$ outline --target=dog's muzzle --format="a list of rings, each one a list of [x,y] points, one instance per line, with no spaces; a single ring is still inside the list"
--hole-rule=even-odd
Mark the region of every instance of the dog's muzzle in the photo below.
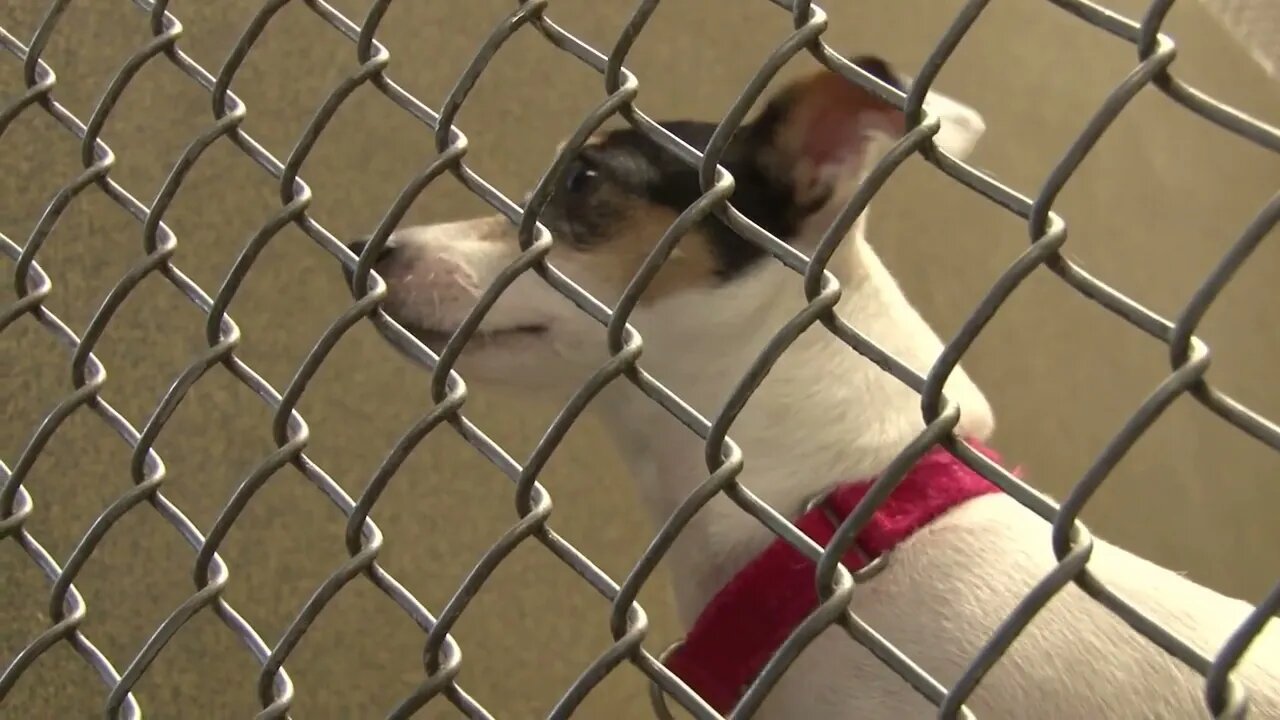
[[[385,262],[393,256],[395,252],[395,248],[388,243],[381,248],[377,257],[373,259],[371,267],[376,267],[380,264]],[[346,247],[358,257],[362,255],[369,243],[370,238],[367,236],[351,242],[346,243]],[[343,273],[348,285],[352,285],[355,267],[354,265],[349,267],[343,264]]]

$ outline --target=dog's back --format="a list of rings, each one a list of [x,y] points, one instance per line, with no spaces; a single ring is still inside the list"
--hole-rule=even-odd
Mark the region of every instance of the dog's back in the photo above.
[[[972,500],[947,514],[892,552],[885,569],[855,592],[851,610],[945,686],[952,687],[1017,603],[1055,566],[1047,524],[1008,496],[996,495]],[[1072,583],[1049,601],[990,670],[966,705],[980,719],[1050,718],[1054,720],[1177,720],[1209,717],[1203,675],[1165,653]],[[898,720],[936,716],[938,709],[840,629],[829,630],[813,642],[767,699],[761,717],[824,720]],[[1088,568],[1111,589],[1200,652],[1212,657],[1253,608],[1246,602],[1230,599],[1096,538]],[[1280,634],[1272,624],[1254,643],[1233,675],[1249,696],[1249,718],[1280,719]]]

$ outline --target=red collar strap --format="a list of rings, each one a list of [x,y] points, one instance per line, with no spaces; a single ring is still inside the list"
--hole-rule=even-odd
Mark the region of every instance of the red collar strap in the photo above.
[[[686,637],[665,662],[668,668],[721,714],[730,711],[753,679],[791,633],[819,604],[814,580],[815,564],[780,537],[730,580],[709,602]],[[853,548],[841,561],[852,572],[856,572],[944,513],[970,499],[998,491],[996,487],[941,447],[937,445],[920,459],[858,534]],[[849,515],[870,488],[871,479],[839,486],[793,524],[823,548],[830,542],[839,523]],[[972,447],[998,462],[996,453],[971,441]]]

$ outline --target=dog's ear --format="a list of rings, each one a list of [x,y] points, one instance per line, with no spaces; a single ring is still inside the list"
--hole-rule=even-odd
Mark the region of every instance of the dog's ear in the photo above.
[[[775,94],[750,128],[749,140],[761,170],[768,176],[787,180],[794,190],[796,203],[803,208],[827,200],[840,186],[858,182],[885,149],[904,132],[904,116],[896,107],[835,73],[825,69],[793,82]],[[959,157],[967,156],[986,127],[976,109],[932,91],[924,102],[928,113],[941,115],[943,129],[934,137],[944,151]],[[850,61],[891,87],[905,92],[910,80],[898,75],[884,59],[863,55]]]
[[[938,147],[955,158],[962,160],[969,156],[986,129],[985,119],[977,109],[941,92],[931,89],[924,99],[924,107],[927,114],[939,117],[942,125],[933,139]]]
[[[751,126],[750,144],[758,164],[767,176],[787,182],[794,192],[796,204],[805,208],[828,198],[836,186],[851,180],[856,181],[868,167],[869,151],[877,140],[895,139],[903,132],[903,116],[896,108],[859,86],[828,70],[824,69],[793,82],[776,93]],[[898,87],[897,79],[887,63],[877,58],[859,57],[854,62],[891,86]]]

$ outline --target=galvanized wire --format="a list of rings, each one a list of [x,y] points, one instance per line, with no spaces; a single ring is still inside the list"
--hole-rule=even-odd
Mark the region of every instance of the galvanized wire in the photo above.
[[[923,97],[988,2],[970,0],[955,17],[905,96],[846,60],[823,41],[827,15],[809,0],[773,0],[794,23],[722,119],[702,153],[661,128],[635,105],[640,81],[624,61],[659,3],[641,0],[607,55],[578,39],[547,16],[547,0],[523,0],[490,33],[437,111],[404,90],[387,73],[391,52],[375,38],[391,0],[376,0],[359,24],[320,0],[300,2],[355,46],[355,67],[332,90],[282,162],[241,128],[248,108],[229,88],[243,63],[287,0],[265,1],[216,74],[200,66],[177,46],[184,29],[163,0],[134,0],[149,17],[152,38],[122,64],[86,121],[55,100],[56,77],[42,56],[70,0],[54,0],[27,44],[0,27],[0,45],[23,62],[24,93],[0,110],[0,136],[24,112],[44,112],[80,141],[83,172],[56,192],[30,236],[20,244],[0,234],[0,247],[14,262],[14,300],[0,311],[0,334],[21,317],[31,317],[71,351],[73,389],[40,423],[11,468],[0,461],[0,539],[12,539],[50,581],[49,626],[8,662],[0,677],[0,701],[41,654],[66,642],[105,683],[107,716],[136,719],[143,712],[132,691],[173,636],[198,613],[212,612],[258,661],[259,718],[287,717],[295,695],[285,665],[306,631],[341,589],[360,576],[391,598],[424,632],[424,677],[390,715],[402,719],[438,697],[472,719],[491,715],[456,683],[463,652],[449,632],[497,567],[517,546],[532,538],[557,556],[611,603],[612,645],[565,690],[550,717],[566,717],[619,664],[630,663],[696,718],[720,717],[642,646],[650,628],[636,597],[672,543],[699,508],[720,493],[816,561],[821,602],[756,678],[730,717],[749,717],[808,642],[834,625],[865,646],[948,717],[969,716],[963,704],[1015,638],[1058,591],[1073,583],[1167,653],[1206,677],[1205,706],[1215,718],[1243,718],[1249,700],[1229,674],[1253,638],[1280,606],[1280,583],[1213,658],[1203,655],[1106,586],[1087,568],[1094,541],[1078,517],[1116,464],[1173,401],[1186,395],[1269,448],[1280,452],[1280,427],[1213,387],[1205,377],[1210,349],[1194,335],[1200,319],[1280,217],[1280,194],[1264,207],[1173,321],[1161,317],[1092,276],[1062,254],[1068,223],[1053,210],[1055,200],[1090,151],[1138,92],[1152,86],[1186,110],[1266,151],[1280,152],[1280,131],[1182,82],[1172,72],[1176,46],[1160,29],[1174,0],[1156,0],[1139,21],[1082,0],[1052,0],[1060,9],[1134,47],[1135,68],[1113,89],[1032,199],[946,153],[932,142],[941,125],[923,109]],[[856,579],[838,562],[875,509],[922,454],[938,442],[1051,524],[1056,565],[1011,612],[953,688],[942,686],[847,608]],[[1026,277],[1041,268],[1169,348],[1170,372],[1058,506],[955,436],[960,410],[941,390],[967,350]],[[926,375],[916,373],[833,313],[841,287],[825,267],[855,220],[903,160],[917,153],[949,178],[1026,221],[1030,244],[993,285]],[[919,393],[926,429],[895,458],[824,549],[737,482],[744,456],[730,436],[734,420],[770,368],[802,332],[816,323]],[[809,258],[754,224],[729,203],[734,180],[719,162],[726,145],[781,66],[801,52],[905,111],[908,131],[871,172]],[[798,274],[809,303],[766,346],[715,418],[705,418],[636,364],[644,341],[627,319],[678,240],[698,220],[713,214]],[[704,441],[708,477],[673,514],[621,584],[547,526],[552,500],[537,478],[568,430],[599,392],[613,381],[631,383]],[[700,172],[702,194],[661,237],[612,312],[545,259],[555,239],[538,218],[564,168],[596,129],[616,115]],[[452,366],[497,297],[524,272],[534,272],[606,328],[610,357],[566,404],[523,466],[460,413],[469,391]],[[481,558],[437,617],[377,563],[384,536],[369,515],[401,464],[424,437],[446,425],[453,429],[513,482],[519,519]],[[380,310],[387,287],[369,266],[418,195],[448,173],[517,226],[522,253],[486,291],[439,356]],[[489,62],[513,35],[532,31],[602,75],[605,97],[581,122],[521,208],[467,166],[468,139],[454,121]],[[402,350],[434,371],[431,409],[402,435],[358,498],[352,498],[307,456],[309,426],[296,409],[311,379],[342,335],[367,319]],[[272,646],[221,595],[231,572],[218,549],[241,513],[271,476],[286,465],[297,469],[345,516],[348,559],[318,587]],[[395,198],[358,258],[311,216],[311,191],[298,172],[337,109],[362,86],[372,87],[433,133],[438,157]],[[260,253],[292,224],[352,271],[352,305],[331,323],[281,392],[236,356],[241,332],[226,311]],[[122,517],[145,504],[165,519],[194,550],[193,591],[168,616],[134,658],[109,659],[79,630],[89,610],[75,582],[87,558]],[[219,366],[271,407],[274,450],[246,476],[205,535],[162,492],[167,470],[153,444],[195,384]],[[163,220],[181,184],[209,147],[224,138],[278,182],[280,208],[247,242],[221,287],[211,296],[172,261],[179,240]],[[179,374],[139,431],[103,397],[106,372],[94,348],[123,302],[144,279],[161,276],[206,316],[206,349]],[[24,527],[34,503],[23,482],[52,435],[75,412],[93,413],[130,448],[133,487],[102,512],[61,566]],[[165,61],[211,95],[213,118],[177,160],[152,204],[140,202],[110,176],[116,158],[100,135],[118,100],[143,66]],[[73,200],[94,187],[142,224],[144,256],[120,278],[80,336],[44,306],[53,285],[37,258],[49,233]]]

